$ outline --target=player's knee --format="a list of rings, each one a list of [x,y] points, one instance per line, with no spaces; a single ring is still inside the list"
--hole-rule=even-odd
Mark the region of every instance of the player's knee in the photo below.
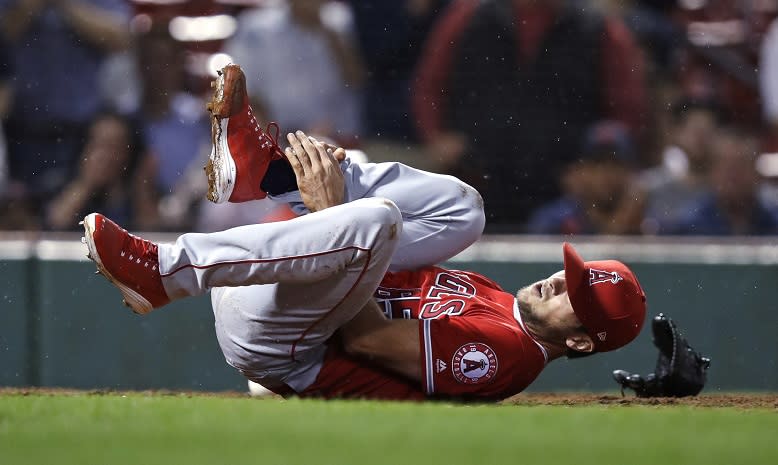
[[[359,209],[355,214],[365,217],[359,219],[369,223],[386,225],[396,227],[398,235],[401,230],[403,221],[401,212],[395,203],[388,198],[378,197],[371,197],[358,200],[352,203],[366,208]]]
[[[381,225],[382,231],[386,232],[382,236],[386,239],[387,243],[391,243],[396,242],[399,238],[403,228],[403,221],[402,214],[396,204],[388,198],[376,197],[371,200],[374,200],[373,224]]]
[[[379,201],[383,210],[383,215],[384,219],[388,222],[397,222],[402,223],[402,215],[397,205],[391,200],[387,198],[377,198]]]
[[[470,222],[480,230],[483,230],[486,221],[483,198],[477,190],[469,185],[465,185],[465,195],[464,193],[465,200],[466,214],[468,217],[468,221]]]
[[[456,184],[451,188],[455,190],[452,196],[455,200],[457,205],[455,212],[452,216],[453,220],[464,227],[467,231],[476,236],[480,236],[483,231],[486,222],[483,199],[479,192],[471,186],[461,181],[457,180]]]

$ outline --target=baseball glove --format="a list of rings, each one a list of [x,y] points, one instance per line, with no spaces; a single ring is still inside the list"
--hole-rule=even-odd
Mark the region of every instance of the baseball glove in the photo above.
[[[661,313],[652,320],[653,343],[659,350],[655,372],[644,377],[638,374],[632,374],[623,370],[616,370],[612,373],[614,378],[621,386],[622,396],[625,388],[633,389],[639,397],[680,397],[696,395],[702,390],[706,381],[706,372],[710,364],[710,359],[703,356],[692,348],[681,334],[674,322],[667,316]]]

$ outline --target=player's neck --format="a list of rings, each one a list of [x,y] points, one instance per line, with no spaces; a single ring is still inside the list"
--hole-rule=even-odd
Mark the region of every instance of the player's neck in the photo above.
[[[550,327],[541,319],[530,310],[530,303],[523,304],[520,298],[516,299],[516,317],[525,332],[537,343],[542,346],[545,351],[549,361],[557,358],[565,354],[567,349],[564,343],[564,339],[560,337],[559,332]]]
[[[549,362],[566,354],[567,352],[567,348],[563,341],[559,343],[554,336],[547,328],[540,327],[531,321],[525,321],[524,325],[532,338],[546,350]]]
[[[548,357],[549,362],[566,354],[567,352],[567,347],[563,344],[556,343],[544,340],[537,340],[546,350]]]

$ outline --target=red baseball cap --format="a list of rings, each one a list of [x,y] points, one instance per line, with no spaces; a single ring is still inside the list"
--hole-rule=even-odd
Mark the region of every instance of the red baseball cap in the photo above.
[[[627,344],[638,335],[644,323],[646,312],[646,297],[634,273],[623,263],[613,260],[584,262],[570,243],[563,243],[565,277],[568,293],[574,312],[595,344],[594,350],[600,352],[614,350]]]

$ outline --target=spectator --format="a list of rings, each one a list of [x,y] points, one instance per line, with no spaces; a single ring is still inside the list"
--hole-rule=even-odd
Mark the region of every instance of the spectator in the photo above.
[[[771,24],[771,25],[762,43],[760,52],[759,65],[759,80],[763,114],[769,130],[768,145],[771,150],[778,150],[778,19]]]
[[[563,196],[556,200],[535,210],[529,221],[528,232],[536,234],[639,234],[642,220],[642,195],[632,191],[636,154],[627,129],[619,122],[605,121],[594,125],[587,131],[580,158],[567,166],[562,175]]]
[[[696,200],[686,205],[686,213],[674,224],[669,224],[663,231],[670,234],[716,235],[765,235],[778,234],[778,210],[765,204],[758,194],[760,180],[755,167],[755,161],[759,151],[758,138],[752,134],[731,128],[717,130],[711,148],[712,162],[709,174],[709,189]]]
[[[7,148],[5,133],[3,128],[4,124],[0,124],[0,229],[38,229],[39,225],[31,201],[25,197],[25,190],[23,185],[17,181],[9,180]],[[5,123],[9,113],[13,96],[11,81],[12,74],[8,47],[0,35],[0,123]]]
[[[734,119],[756,128],[762,123],[759,94],[758,70],[760,45],[769,24],[769,18],[775,15],[776,6],[774,1],[752,1],[708,0],[701,2],[679,2],[672,17],[683,33],[686,46],[680,49],[676,60],[677,82],[681,85],[684,94],[697,99],[717,99]]]
[[[82,147],[87,126],[101,105],[98,94],[95,90],[99,65],[107,54],[125,48],[129,41],[127,22],[130,6],[122,0],[0,0],[0,31],[9,43],[13,73],[12,80],[15,98],[6,126],[9,151],[9,166],[11,179],[22,182],[29,193],[42,201],[45,197],[58,191],[68,179],[76,158]]]
[[[699,196],[708,186],[708,172],[710,165],[710,144],[723,118],[723,112],[715,102],[682,98],[671,106],[668,128],[667,144],[662,152],[660,165],[643,172],[640,178],[642,188],[646,193],[646,208],[643,232],[647,234],[656,234],[663,224],[672,224],[684,213],[686,204]]]
[[[364,73],[351,36],[353,21],[350,8],[343,3],[320,0],[290,0],[285,3],[275,3],[263,7],[244,11],[238,18],[237,33],[225,44],[225,50],[243,69],[247,77],[247,86],[254,108],[265,113],[284,130],[294,128],[335,140],[347,146],[354,145],[356,136],[361,135],[360,95]]]
[[[135,192],[139,197],[137,227],[145,230],[191,228],[193,224],[193,210],[196,202],[205,196],[201,188],[192,193],[186,172],[194,170],[202,177],[202,167],[210,149],[210,127],[203,97],[191,93],[190,77],[186,70],[186,51],[183,44],[170,37],[167,20],[154,19],[147,30],[138,30],[134,38],[132,52],[113,59],[103,73],[101,87],[114,93],[113,103],[120,111],[140,114],[142,132],[149,147],[139,166],[136,182],[146,187]],[[160,211],[160,202],[168,207]]]
[[[655,78],[661,78],[671,73],[674,58],[685,42],[682,29],[672,21],[669,13],[676,6],[677,0],[644,1],[638,0],[595,0],[596,3],[604,4],[606,9],[614,14],[619,15],[647,53],[650,61],[649,66],[649,73]]]
[[[416,131],[412,121],[410,101],[413,73],[427,36],[435,20],[450,0],[405,0],[397,2],[367,1],[351,0],[349,3],[353,9],[359,45],[367,73],[364,102],[367,137],[384,140],[415,141]]]
[[[131,120],[116,113],[106,112],[98,115],[88,129],[87,139],[76,176],[48,206],[46,217],[48,227],[57,230],[74,230],[79,228],[78,223],[87,213],[94,211],[109,213],[125,219],[132,228],[136,225],[137,199],[133,191],[134,170],[144,150],[143,140],[139,129]]]
[[[440,169],[458,176],[478,189],[484,195],[488,224],[523,225],[532,207],[555,198],[559,192],[556,174],[575,154],[585,128],[602,118],[623,122],[636,137],[642,128],[646,104],[642,53],[621,21],[560,0],[493,0],[489,1],[457,0],[452,3],[432,32],[419,65],[414,104],[419,129],[431,152],[440,162]]]
[[[180,189],[187,189],[184,173],[194,168],[202,176],[203,161],[211,149],[210,126],[203,97],[192,93],[186,67],[186,51],[183,44],[170,37],[167,21],[156,21],[148,32],[139,35],[137,41],[137,61],[141,86],[141,103],[140,107],[144,136],[149,146],[149,157],[142,162],[140,176],[146,179],[148,187],[139,194],[145,197],[141,228],[146,229],[179,229],[192,227],[192,203],[181,204],[182,211],[167,210],[161,217],[158,205],[168,197],[177,196]]]
[[[10,59],[8,55],[9,50],[3,40],[3,36],[0,36],[0,200],[1,202],[7,189],[8,183],[7,149],[5,136],[3,128],[3,124],[8,115],[12,99],[12,94],[10,82],[11,71],[10,66]]]

